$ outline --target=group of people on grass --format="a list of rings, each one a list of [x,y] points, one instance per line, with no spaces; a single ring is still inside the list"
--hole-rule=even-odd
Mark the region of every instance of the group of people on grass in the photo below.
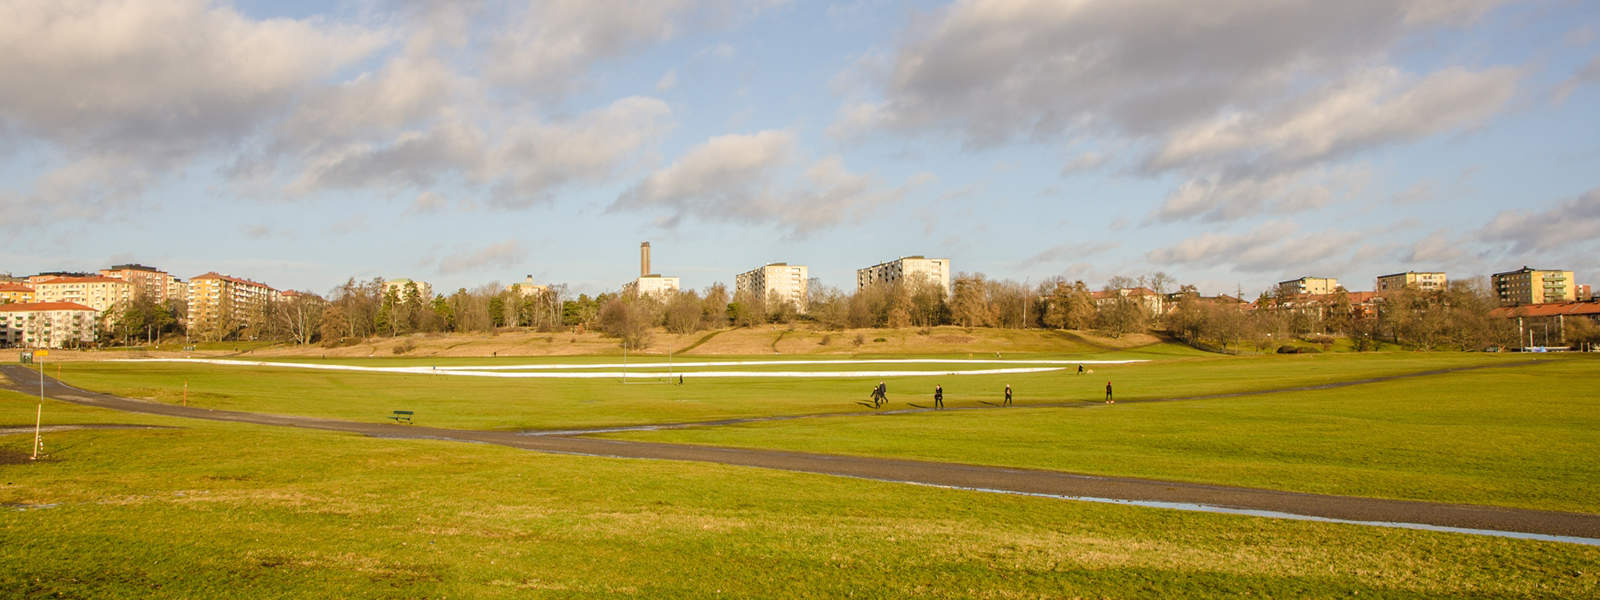
[[[873,408],[878,408],[888,403],[886,382],[881,381],[874,388],[870,396]],[[936,384],[933,396],[933,409],[944,409],[942,385]],[[1013,393],[1011,385],[1007,384],[1004,388],[1002,406],[1013,406]],[[1113,389],[1112,383],[1108,380],[1105,386],[1105,404],[1114,404]],[[1085,373],[1084,367],[1079,364],[1077,372],[1081,375]]]

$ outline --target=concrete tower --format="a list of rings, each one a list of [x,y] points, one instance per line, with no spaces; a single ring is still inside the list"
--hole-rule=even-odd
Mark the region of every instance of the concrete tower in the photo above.
[[[641,244],[640,251],[640,277],[651,275],[650,266],[650,243],[647,241]]]

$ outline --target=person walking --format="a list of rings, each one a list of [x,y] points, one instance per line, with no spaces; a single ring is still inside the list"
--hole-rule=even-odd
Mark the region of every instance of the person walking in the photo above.
[[[880,381],[878,385],[874,390],[872,397],[875,408],[887,403],[886,396],[886,386],[884,382]]]
[[[1078,366],[1077,371],[1079,375],[1083,375],[1085,372],[1084,366],[1081,364],[1079,365]]]
[[[1112,383],[1108,379],[1105,389],[1105,404],[1114,404]]]
[[[936,385],[934,396],[934,407],[937,409],[943,409],[943,397],[942,386]]]
[[[1011,406],[1012,402],[1013,394],[1011,386],[1007,384],[1004,390],[1004,399],[1003,406]]]

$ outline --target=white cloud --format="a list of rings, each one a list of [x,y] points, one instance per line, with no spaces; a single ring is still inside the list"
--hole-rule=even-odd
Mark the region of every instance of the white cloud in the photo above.
[[[1145,174],[1180,173],[1190,179],[1158,212],[1163,219],[1199,216],[1219,221],[1257,214],[1228,208],[1253,204],[1277,210],[1321,205],[1315,188],[1286,202],[1243,199],[1273,191],[1307,169],[1323,168],[1371,149],[1479,126],[1507,106],[1522,75],[1516,68],[1451,68],[1411,75],[1389,65],[1389,53],[1410,37],[1474,22],[1499,1],[1385,0],[1251,2],[1247,0],[1114,2],[1035,0],[960,0],[915,21],[887,55],[868,53],[834,79],[848,97],[828,132],[844,139],[870,132],[954,132],[971,147],[1081,135],[1118,139],[1150,150],[1140,163]],[[1064,164],[1063,175],[1100,165],[1087,154]]]
[[[504,268],[514,266],[526,258],[526,252],[518,241],[507,240],[487,245],[479,249],[465,250],[439,258],[437,270],[440,275],[454,275],[464,273],[472,273],[491,268]]]
[[[230,152],[289,109],[298,97],[389,42],[389,33],[371,29],[283,19],[252,21],[228,7],[197,0],[157,2],[101,2],[66,0],[55,2],[9,2],[0,8],[0,90],[0,131],[9,143],[35,142],[57,161],[26,190],[0,191],[0,204],[43,205],[7,224],[53,215],[98,219],[118,214],[141,196],[146,186],[185,167],[208,151]]]
[[[489,155],[483,169],[494,181],[490,205],[514,208],[548,200],[553,191],[572,182],[601,182],[609,180],[631,157],[664,134],[670,125],[671,109],[663,102],[654,98],[628,97],[565,121],[526,123],[511,129]]]
[[[1108,158],[1104,153],[1090,151],[1082,153],[1068,161],[1061,169],[1061,175],[1067,175],[1096,169],[1105,164]]]
[[[678,78],[676,69],[669,69],[657,82],[655,87],[657,91],[665,92],[674,89],[677,85]]]
[[[788,182],[783,177],[796,158],[794,134],[786,131],[770,130],[747,135],[737,134],[714,137],[684,153],[675,163],[656,171],[618,197],[610,210],[639,209],[663,209],[669,212],[663,223],[671,227],[688,216],[711,221],[774,224],[789,230],[791,235],[802,235],[835,225],[880,205],[898,200],[904,190],[881,191],[869,176],[851,172],[837,155],[816,160]]]
[[[229,8],[198,0],[173,0],[161,2],[106,2],[64,0],[53,2],[10,2],[0,25],[0,113],[18,132],[71,147],[94,147],[98,152],[119,151],[186,155],[202,147],[239,138],[261,124],[262,120],[284,109],[295,95],[381,47],[387,40],[383,33],[357,28],[328,26],[316,22],[284,20],[252,21]]]
[[[880,82],[883,101],[851,108],[854,120],[894,129],[950,128],[979,143],[992,143],[1016,136],[1054,133],[1086,121],[1139,135],[1213,117],[1226,108],[1247,110],[1299,87],[1307,77],[1320,78],[1375,61],[1402,38],[1420,29],[1461,24],[1474,19],[1495,2],[1453,2],[1437,0],[1357,0],[1335,3],[1301,0],[1265,4],[1243,0],[1195,3],[1185,0],[1138,2],[1064,2],[1053,0],[962,0],[917,23],[896,49]]]
[[[426,191],[419,194],[408,211],[408,213],[415,214],[430,214],[442,212],[449,206],[449,202],[447,198],[440,194],[430,191]]]
[[[1600,56],[1596,56],[1590,60],[1582,67],[1556,87],[1552,97],[1558,103],[1563,102],[1573,93],[1582,87],[1600,83]]]
[[[1121,243],[1113,241],[1101,240],[1100,241],[1068,242],[1056,245],[1046,249],[1016,264],[1015,268],[1022,269],[1042,263],[1053,264],[1069,261],[1080,261],[1085,258],[1097,255],[1119,247]]]
[[[1506,245],[1511,251],[1520,254],[1586,247],[1592,248],[1600,237],[1600,188],[1594,188],[1545,211],[1505,211],[1498,214],[1479,230],[1478,235],[1482,240]]]
[[[1194,219],[1206,222],[1230,221],[1267,214],[1289,214],[1322,207],[1338,198],[1354,196],[1364,187],[1369,176],[1365,168],[1318,168],[1271,174],[1259,177],[1248,176],[1242,177],[1215,176],[1191,179],[1172,192],[1149,217],[1150,222],[1174,222]]]
[[[1454,264],[1468,256],[1461,241],[1452,239],[1443,232],[1435,232],[1412,244],[1406,252],[1403,258],[1407,264],[1432,265]]]
[[[1207,233],[1183,240],[1172,246],[1151,251],[1146,257],[1154,263],[1165,265],[1188,264],[1216,264],[1258,249],[1277,243],[1294,233],[1297,228],[1291,223],[1280,220],[1263,224],[1244,234]]]
[[[1228,113],[1176,130],[1146,162],[1147,170],[1158,171],[1187,166],[1218,168],[1242,164],[1291,167],[1330,158],[1338,158],[1358,150],[1475,125],[1501,109],[1512,96],[1519,73],[1513,69],[1499,68],[1476,72],[1458,68],[1443,69],[1414,84],[1396,70],[1387,68],[1360,72],[1311,96],[1299,105],[1273,111],[1250,113]]]

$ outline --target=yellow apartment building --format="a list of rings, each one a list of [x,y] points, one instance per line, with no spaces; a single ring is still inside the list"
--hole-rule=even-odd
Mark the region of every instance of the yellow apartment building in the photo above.
[[[1503,305],[1517,305],[1572,301],[1576,299],[1576,293],[1573,271],[1567,270],[1537,270],[1525,266],[1518,270],[1491,275],[1491,284]]]

